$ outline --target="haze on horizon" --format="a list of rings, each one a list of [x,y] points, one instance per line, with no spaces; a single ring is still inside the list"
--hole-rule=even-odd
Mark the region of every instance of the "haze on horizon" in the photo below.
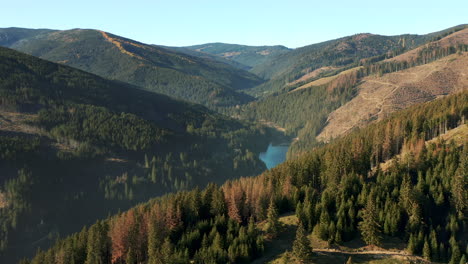
[[[102,30],[150,44],[173,46],[184,46],[215,42],[250,45],[282,45],[294,48],[358,33],[370,33],[383,35],[414,34],[425,34],[468,22],[466,19],[467,1],[457,0],[442,4],[438,1],[408,1],[398,0],[388,3],[373,1],[325,1],[317,2],[302,0],[280,1],[270,1],[260,0],[256,1],[240,0],[235,3],[224,1],[207,0],[195,1],[182,0],[168,1],[145,1],[141,0],[133,1],[130,6],[126,1],[116,0],[65,2],[57,0],[34,1],[30,0],[4,2],[2,6],[3,11],[0,20],[0,27],[50,28],[55,29],[89,28]]]

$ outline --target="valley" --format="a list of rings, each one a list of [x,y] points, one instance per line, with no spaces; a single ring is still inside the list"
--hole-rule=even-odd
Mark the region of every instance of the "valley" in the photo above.
[[[468,159],[468,29],[466,24],[423,35],[407,34],[390,36],[362,33],[292,49],[281,45],[253,46],[217,42],[190,46],[176,47],[144,43],[98,29],[55,30],[51,29],[0,28],[0,199],[0,262],[26,264],[93,263],[126,264],[242,263],[460,263],[467,259]]]

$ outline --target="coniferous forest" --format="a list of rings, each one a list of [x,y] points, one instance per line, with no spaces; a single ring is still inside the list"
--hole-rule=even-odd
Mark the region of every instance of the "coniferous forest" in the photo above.
[[[288,263],[466,263],[468,256],[468,111],[468,27],[462,25],[423,35],[384,36],[371,34],[358,34],[294,49],[278,46],[254,46],[214,43],[183,47],[149,45],[98,30],[0,29],[0,102],[0,263],[41,264],[77,264]],[[270,146],[289,143],[286,160],[269,170],[259,156]],[[334,137],[319,137],[343,111],[347,113],[341,120],[364,116]],[[370,109],[365,108],[363,100],[372,101]]]

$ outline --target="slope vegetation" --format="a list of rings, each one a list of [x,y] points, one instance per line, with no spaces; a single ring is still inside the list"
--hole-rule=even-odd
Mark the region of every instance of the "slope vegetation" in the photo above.
[[[374,75],[363,78],[357,88],[358,93],[353,99],[329,115],[327,124],[317,138],[321,140],[328,140],[339,136],[354,128],[365,125],[372,120],[381,119],[393,111],[405,108],[413,104],[432,100],[437,97],[453,93],[468,88],[468,53],[461,52],[440,59],[430,63],[391,73],[382,76]],[[468,44],[468,29],[465,29],[444,38],[438,41],[429,43],[424,47],[415,49],[384,62],[410,63],[423,55],[425,50],[429,49],[434,51]]]
[[[277,236],[284,241],[291,241],[290,237],[281,237],[282,224],[277,214],[294,213],[301,223],[304,234],[319,238],[311,247],[316,247],[316,251],[306,252],[301,248],[293,246],[292,256],[287,263],[311,263],[318,259],[331,262],[340,261],[339,252],[323,249],[321,245],[345,245],[359,238],[369,246],[381,245],[383,241],[396,240],[406,251],[401,256],[421,255],[427,260],[456,263],[466,258],[466,219],[465,215],[467,194],[463,177],[468,173],[468,144],[461,146],[447,142],[431,143],[426,147],[425,142],[442,134],[445,129],[449,130],[463,124],[468,116],[468,92],[461,93],[416,106],[394,114],[389,118],[362,129],[257,176],[228,182],[221,187],[210,185],[207,189],[180,193],[156,199],[97,223],[79,233],[59,241],[48,251],[38,253],[31,263],[60,263],[73,259],[83,263],[187,263],[191,262],[228,263],[247,263],[269,251]],[[381,162],[391,159],[403,150],[413,153],[407,160],[398,161],[386,172],[375,167]],[[265,229],[255,228],[254,221],[265,221]],[[378,255],[385,254],[378,249],[369,253]],[[411,256],[410,260],[421,259]]]
[[[359,34],[355,35],[298,48],[289,52],[270,57],[267,61],[255,67],[250,71],[269,81],[250,90],[248,93],[260,98],[282,89],[287,84],[293,83],[299,79],[303,78],[312,72],[325,67],[339,68],[351,68],[366,60],[384,59],[389,57],[393,57],[397,55],[443,36],[465,28],[465,25],[455,27],[425,35],[409,35],[385,36],[370,34]],[[322,74],[326,74],[330,71],[326,71]]]
[[[266,97],[238,108],[232,109],[231,115],[242,118],[270,122],[286,129],[286,133],[296,138],[289,150],[289,156],[297,154],[350,131],[355,128],[364,126],[371,122],[382,118],[395,111],[406,108],[414,104],[433,100],[438,97],[454,93],[468,88],[466,72],[468,67],[467,56],[468,46],[467,29],[463,29],[440,39],[426,44],[422,47],[408,52],[413,55],[416,51],[417,56],[410,56],[403,52],[397,60],[385,60],[383,56],[360,61],[357,67],[327,68],[322,68],[324,76],[320,73],[300,81],[289,83],[280,90]],[[404,56],[409,59],[403,61]]]
[[[251,73],[211,59],[196,57],[155,46],[148,45],[96,30],[75,29],[63,31],[47,31],[30,37],[26,36],[14,42],[2,42],[5,46],[36,56],[52,61],[71,66],[108,78],[126,82],[142,87],[148,90],[211,106],[222,106],[239,104],[247,102],[252,98],[236,91],[252,87],[262,83],[260,79]],[[7,31],[10,35],[19,36],[18,32],[13,29]]]
[[[10,263],[22,256],[34,253],[38,246],[45,247],[59,235],[64,235],[77,231],[84,225],[158,195],[173,191],[202,186],[210,182],[221,183],[228,179],[257,174],[265,169],[265,165],[257,158],[259,153],[269,142],[269,132],[263,128],[239,122],[215,113],[202,106],[173,99],[167,96],[146,91],[131,85],[109,80],[69,67],[49,62],[5,48],[0,48],[0,252],[1,263]]]
[[[218,43],[208,43],[206,44],[184,47],[188,49],[204,53],[212,54],[225,59],[231,60],[246,66],[250,69],[267,61],[268,59],[277,55],[286,53],[291,50],[283,46],[250,46],[234,44]]]

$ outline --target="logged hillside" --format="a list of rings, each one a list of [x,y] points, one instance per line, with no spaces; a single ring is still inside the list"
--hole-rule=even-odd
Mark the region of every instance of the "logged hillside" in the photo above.
[[[0,44],[41,58],[67,65],[108,78],[133,84],[149,90],[213,107],[241,104],[253,100],[248,96],[237,91],[259,85],[263,81],[251,73],[212,59],[196,57],[152,45],[148,45],[101,31],[95,30],[74,29],[72,30],[42,32],[31,37],[19,38],[14,42],[1,41]],[[19,36],[18,29],[1,29],[4,35]]]
[[[363,59],[380,60],[398,55],[404,52],[415,48],[423,44],[465,28],[465,24],[438,32],[425,35],[411,35],[385,36],[370,34],[359,34],[355,35],[298,48],[286,53],[270,57],[267,61],[255,67],[250,71],[269,81],[262,84],[249,90],[248,93],[256,97],[263,97],[280,90],[289,84],[293,84],[302,78],[308,79],[317,77],[319,72],[322,76],[333,73],[337,70],[341,70],[357,66],[361,63]]]
[[[283,164],[258,176],[228,182],[221,187],[211,185],[205,189],[179,193],[159,198],[95,224],[74,235],[57,242],[53,248],[39,252],[31,262],[26,260],[21,263],[60,263],[74,261],[81,263],[207,263],[247,263],[271,249],[265,241],[274,241],[283,228],[277,214],[295,212],[300,223],[287,263],[313,263],[326,257],[313,250],[307,238],[310,233],[331,245],[340,244],[360,237],[368,245],[380,245],[383,240],[400,239],[406,248],[405,255],[420,255],[430,261],[457,263],[466,259],[467,233],[466,211],[467,207],[468,143],[465,138],[460,142],[446,142],[442,139],[425,142],[464,124],[468,117],[468,91],[419,105],[392,115],[388,118]],[[401,159],[397,159],[385,170],[380,169],[380,164],[393,158],[400,153],[407,153]],[[255,227],[254,222],[265,221],[261,230]]]
[[[468,80],[465,73],[468,67],[467,56],[468,46],[467,29],[463,29],[418,48],[409,51],[391,59],[383,57],[361,60],[356,67],[338,69],[328,68],[314,76],[310,75],[286,86],[281,90],[257,101],[230,110],[231,115],[243,119],[255,120],[273,124],[284,128],[287,134],[295,138],[288,152],[289,157],[296,155],[331,139],[347,133],[353,129],[364,126],[371,122],[385,117],[392,112],[406,108],[414,104],[433,100],[438,97],[454,93],[468,88]]]
[[[274,57],[278,55],[286,53],[291,50],[283,46],[250,46],[234,44],[218,43],[208,43],[206,44],[197,45],[185,47],[187,49],[209,54],[215,55],[219,57],[239,63],[246,66],[250,69],[258,65],[265,63],[269,58]]]
[[[82,226],[151,198],[168,192],[203,186],[211,182],[221,183],[229,179],[258,174],[266,167],[258,158],[258,153],[268,145],[273,132],[262,127],[237,121],[213,112],[202,106],[172,99],[167,96],[146,91],[131,85],[109,80],[69,67],[49,62],[5,48],[0,49],[0,260],[8,263],[33,253],[38,246],[45,247],[57,238],[79,230]]]
[[[401,70],[382,75],[383,72],[363,78],[357,88],[357,96],[350,101],[330,114],[326,125],[317,137],[320,140],[328,140],[339,136],[354,128],[365,125],[374,120],[383,118],[390,113],[407,107],[413,104],[429,101],[441,96],[453,93],[463,89],[468,89],[468,53],[461,49],[458,53],[442,57],[455,52],[449,50],[468,44],[468,28],[467,28],[424,46],[384,61],[380,64],[418,65],[417,61],[422,61],[426,60],[431,63],[405,69],[409,66],[403,66]],[[431,62],[438,57],[443,58]]]

